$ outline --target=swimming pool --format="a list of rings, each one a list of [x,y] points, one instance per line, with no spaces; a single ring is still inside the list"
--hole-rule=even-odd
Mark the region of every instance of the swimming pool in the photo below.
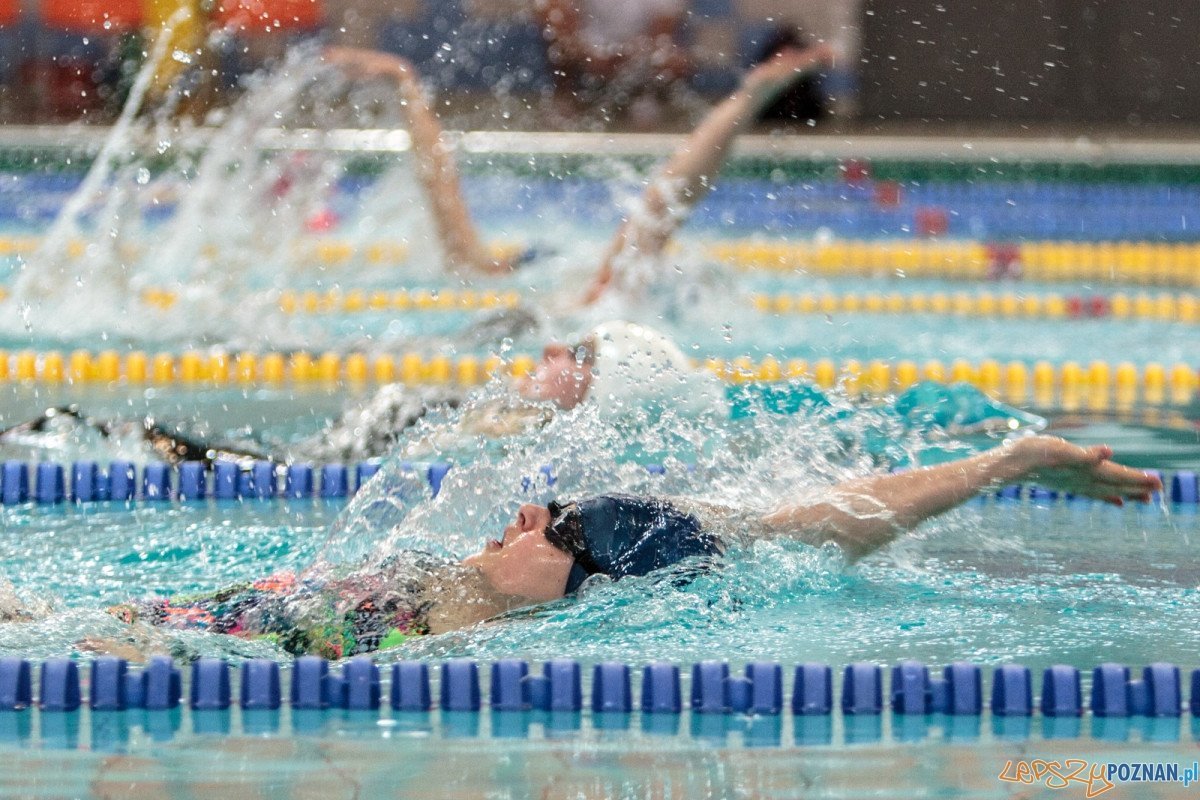
[[[635,307],[736,381],[740,356],[754,369],[803,360],[813,381],[824,358],[839,376],[881,360],[892,370],[877,394],[893,391],[904,360],[931,377],[926,361],[969,364],[964,376],[986,386],[991,365],[1023,364],[1032,406],[1037,362],[1050,364],[1054,390],[1044,408],[1053,430],[1078,441],[1111,440],[1120,457],[1142,468],[1197,470],[1193,364],[1172,397],[1172,367],[1191,364],[1199,332],[1186,307],[1195,170],[1186,152],[1159,163],[1084,164],[1079,155],[1041,162],[1019,146],[1007,162],[902,159],[883,153],[814,138],[792,147],[831,155],[795,159],[758,140],[685,230],[677,262],[702,275],[663,292],[664,301]],[[476,359],[534,354],[546,338],[585,331],[589,319],[548,320],[537,333],[506,327],[492,340],[459,336],[486,311],[482,298],[515,293],[528,306],[554,302],[553,282],[582,276],[657,143],[624,141],[626,160],[598,161],[542,152],[537,136],[514,145],[466,138],[475,208],[498,241],[538,244],[546,254],[513,277],[468,283],[432,272],[404,203],[371,205],[399,185],[387,147],[337,169],[336,189],[317,205],[336,220],[291,205],[259,235],[265,246],[230,267],[205,256],[227,297],[204,292],[205,272],[174,281],[160,264],[123,288],[131,294],[160,292],[105,339],[82,316],[53,331],[17,320],[4,330],[0,418],[6,426],[70,401],[101,418],[173,417],[220,435],[248,430],[280,447],[310,434],[376,381],[353,379],[351,354],[386,355],[402,379],[407,355],[421,358],[414,380],[437,382],[436,359]],[[1102,662],[1196,664],[1196,573],[1189,560],[1194,506],[1118,508],[1040,497],[976,502],[851,571],[834,554],[774,544],[753,547],[684,587],[634,579],[496,626],[425,638],[378,656],[379,664],[413,660],[579,659],[585,677],[600,662],[693,664],[702,661],[806,663],[895,662],[1025,664],[1035,673],[1065,662],[1086,670]],[[815,796],[1007,796],[1004,766],[1031,753],[1112,762],[1189,760],[1192,718],[1131,718],[1123,729],[1092,716],[1073,728],[1036,716],[1026,728],[989,716],[854,719],[684,714],[663,724],[637,714],[616,722],[592,715],[400,715],[326,711],[306,719],[285,707],[277,717],[223,713],[0,714],[0,745],[31,782],[13,791],[32,794],[54,772],[69,795],[159,784],[174,794],[207,773],[212,791],[271,794],[325,787],[331,794],[417,793],[431,784],[476,796],[499,782],[570,796],[641,796],[650,782],[670,796],[795,795],[798,773]],[[436,500],[393,461],[349,505],[315,500],[0,507],[6,574],[27,602],[47,601],[67,610],[48,621],[0,625],[0,654],[41,660],[77,654],[80,638],[121,634],[122,625],[98,609],[134,594],[195,591],[302,566],[318,555],[347,562],[386,543],[461,555],[516,502],[611,488],[752,500],[847,474],[871,461],[858,445],[884,421],[863,407],[836,433],[804,415],[715,429],[687,417],[627,429],[585,412],[493,447],[470,442],[425,454],[456,461]],[[45,166],[13,168],[7,248],[26,249],[80,178]],[[194,633],[175,643],[192,656],[283,658],[272,646]],[[151,204],[120,242],[149,252],[180,201]],[[5,447],[3,458],[64,461],[115,456],[73,441],[58,449]],[[1119,402],[1121,363],[1134,364],[1136,397]],[[1151,364],[1162,364],[1163,398],[1149,398]],[[252,379],[240,381],[237,354],[255,355]],[[173,358],[169,376],[155,377],[155,353]],[[320,377],[319,352],[337,356],[331,376]],[[299,350],[313,354],[312,377],[295,366]],[[1082,401],[1071,409],[1063,386],[1074,379]],[[129,372],[134,354],[147,354],[143,378]],[[116,373],[105,374],[103,351],[119,355]],[[269,352],[283,365],[277,380],[265,371]],[[1053,265],[1039,273],[1032,255],[1047,252]],[[1160,294],[1172,298],[1171,313],[1155,309]],[[936,443],[916,437],[902,443],[917,450]],[[71,352],[91,353],[77,370]],[[64,296],[59,315],[79,309]],[[38,353],[24,374],[23,352]]]

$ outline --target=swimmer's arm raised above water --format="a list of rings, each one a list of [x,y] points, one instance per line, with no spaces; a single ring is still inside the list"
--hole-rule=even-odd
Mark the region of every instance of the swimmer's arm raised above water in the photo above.
[[[789,535],[817,545],[831,540],[855,560],[885,545],[928,518],[946,512],[982,492],[1025,479],[1051,489],[1092,497],[1119,505],[1126,499],[1149,501],[1152,492],[1161,490],[1161,481],[1152,475],[1112,462],[1112,449],[1104,445],[1082,448],[1055,437],[1033,435],[968,458],[931,467],[853,480],[837,485],[820,502],[784,504],[761,519],[765,533]]]
[[[456,166],[450,150],[442,141],[443,129],[431,106],[419,76],[412,64],[398,56],[383,52],[350,48],[330,47],[324,51],[325,60],[355,78],[387,78],[396,82],[406,112],[417,174],[438,230],[438,237],[444,249],[449,268],[490,273],[507,272],[511,266],[506,262],[492,257],[473,222],[463,196]]]
[[[710,191],[737,134],[754,123],[756,117],[792,84],[821,65],[832,63],[835,52],[830,45],[822,44],[808,48],[785,50],[748,72],[739,89],[711,110],[649,184],[642,197],[645,219],[627,220],[617,232],[593,281],[586,292],[584,302],[590,304],[599,298],[612,280],[616,262],[628,250],[651,256],[661,252],[690,209]]]

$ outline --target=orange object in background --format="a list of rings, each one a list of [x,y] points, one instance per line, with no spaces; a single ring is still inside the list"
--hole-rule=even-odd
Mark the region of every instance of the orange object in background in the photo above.
[[[320,0],[217,0],[213,13],[213,19],[221,26],[239,28],[250,34],[268,32],[272,29],[289,30],[317,28],[322,24],[324,16]]]
[[[7,26],[15,24],[18,20],[20,12],[20,0],[0,0],[0,26]]]
[[[76,33],[87,34],[120,33],[140,27],[143,19],[143,0],[41,0],[41,17],[43,24]]]
[[[947,234],[949,229],[949,214],[946,209],[938,207],[923,207],[916,210],[914,217],[914,232],[919,236],[932,237],[943,236]]]

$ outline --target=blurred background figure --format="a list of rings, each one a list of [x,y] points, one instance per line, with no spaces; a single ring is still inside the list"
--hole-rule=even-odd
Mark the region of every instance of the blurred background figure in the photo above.
[[[461,128],[564,129],[686,131],[701,117],[711,101],[733,90],[741,73],[760,60],[775,33],[802,21],[808,35],[795,38],[802,45],[845,40],[856,42],[861,0],[367,0],[0,0],[0,123],[30,123],[75,120],[111,122],[119,112],[133,78],[166,30],[168,39],[150,95],[153,105],[200,121],[211,108],[225,106],[239,96],[249,73],[276,61],[294,42],[315,36],[331,44],[386,50],[410,60],[445,95],[441,112]],[[834,78],[845,84],[855,64],[852,46]],[[840,94],[835,116],[842,118],[846,107]]]
[[[771,106],[759,114],[758,120],[767,123],[798,123],[813,124],[829,115],[830,109],[830,99],[819,75],[813,74],[804,76],[779,97]],[[802,49],[812,44],[799,28],[788,25],[780,25],[763,35],[752,61],[757,65],[788,48]]]
[[[0,0],[0,122],[31,122],[81,120],[107,122],[119,115],[135,76],[161,36],[167,36],[150,94],[156,104],[166,103],[172,113],[200,119],[227,94],[238,88],[240,78],[283,54],[296,40],[322,32],[326,21],[324,0],[38,0]],[[385,0],[362,0],[374,5],[387,6]]]
[[[682,0],[535,0],[535,9],[548,47],[548,61],[553,70],[554,97],[558,111],[573,116],[586,109],[599,114],[606,122],[623,115],[634,128],[651,129],[661,121],[665,109],[677,93],[686,88],[684,83],[693,70],[691,57],[681,40],[686,3]]]
[[[1200,80],[1200,63],[1193,55],[1200,5],[1161,1],[1096,4],[1095,0],[1015,0],[1008,14],[979,14],[975,5],[923,0],[900,4],[883,0],[164,0],[0,0],[0,123],[82,120],[112,120],[138,65],[152,46],[165,20],[182,8],[193,12],[189,22],[175,30],[160,84],[194,69],[217,75],[216,95],[235,95],[244,74],[273,59],[299,38],[316,35],[334,44],[389,50],[409,60],[441,90],[458,126],[466,128],[642,128],[687,130],[701,114],[706,99],[724,96],[783,26],[803,26],[800,44],[835,43],[841,55],[836,71],[793,91],[792,107],[775,119],[836,120],[839,132],[882,133],[953,127],[1076,132],[1082,124],[1095,134],[1161,127],[1166,130],[1200,123],[1194,88]],[[207,44],[207,70],[199,70],[198,41]],[[548,121],[545,102],[562,113]]]

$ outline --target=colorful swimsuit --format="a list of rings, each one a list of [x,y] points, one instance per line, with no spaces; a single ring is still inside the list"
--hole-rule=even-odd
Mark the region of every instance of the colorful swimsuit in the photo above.
[[[447,563],[423,553],[404,553],[391,557],[370,573],[357,573],[337,580],[283,573],[253,582],[235,585],[210,594],[139,600],[110,608],[108,612],[128,623],[141,622],[181,630],[198,630],[271,641],[294,655],[312,654],[335,659],[398,645],[410,637],[429,633],[427,616],[432,603],[425,581],[433,570]]]

